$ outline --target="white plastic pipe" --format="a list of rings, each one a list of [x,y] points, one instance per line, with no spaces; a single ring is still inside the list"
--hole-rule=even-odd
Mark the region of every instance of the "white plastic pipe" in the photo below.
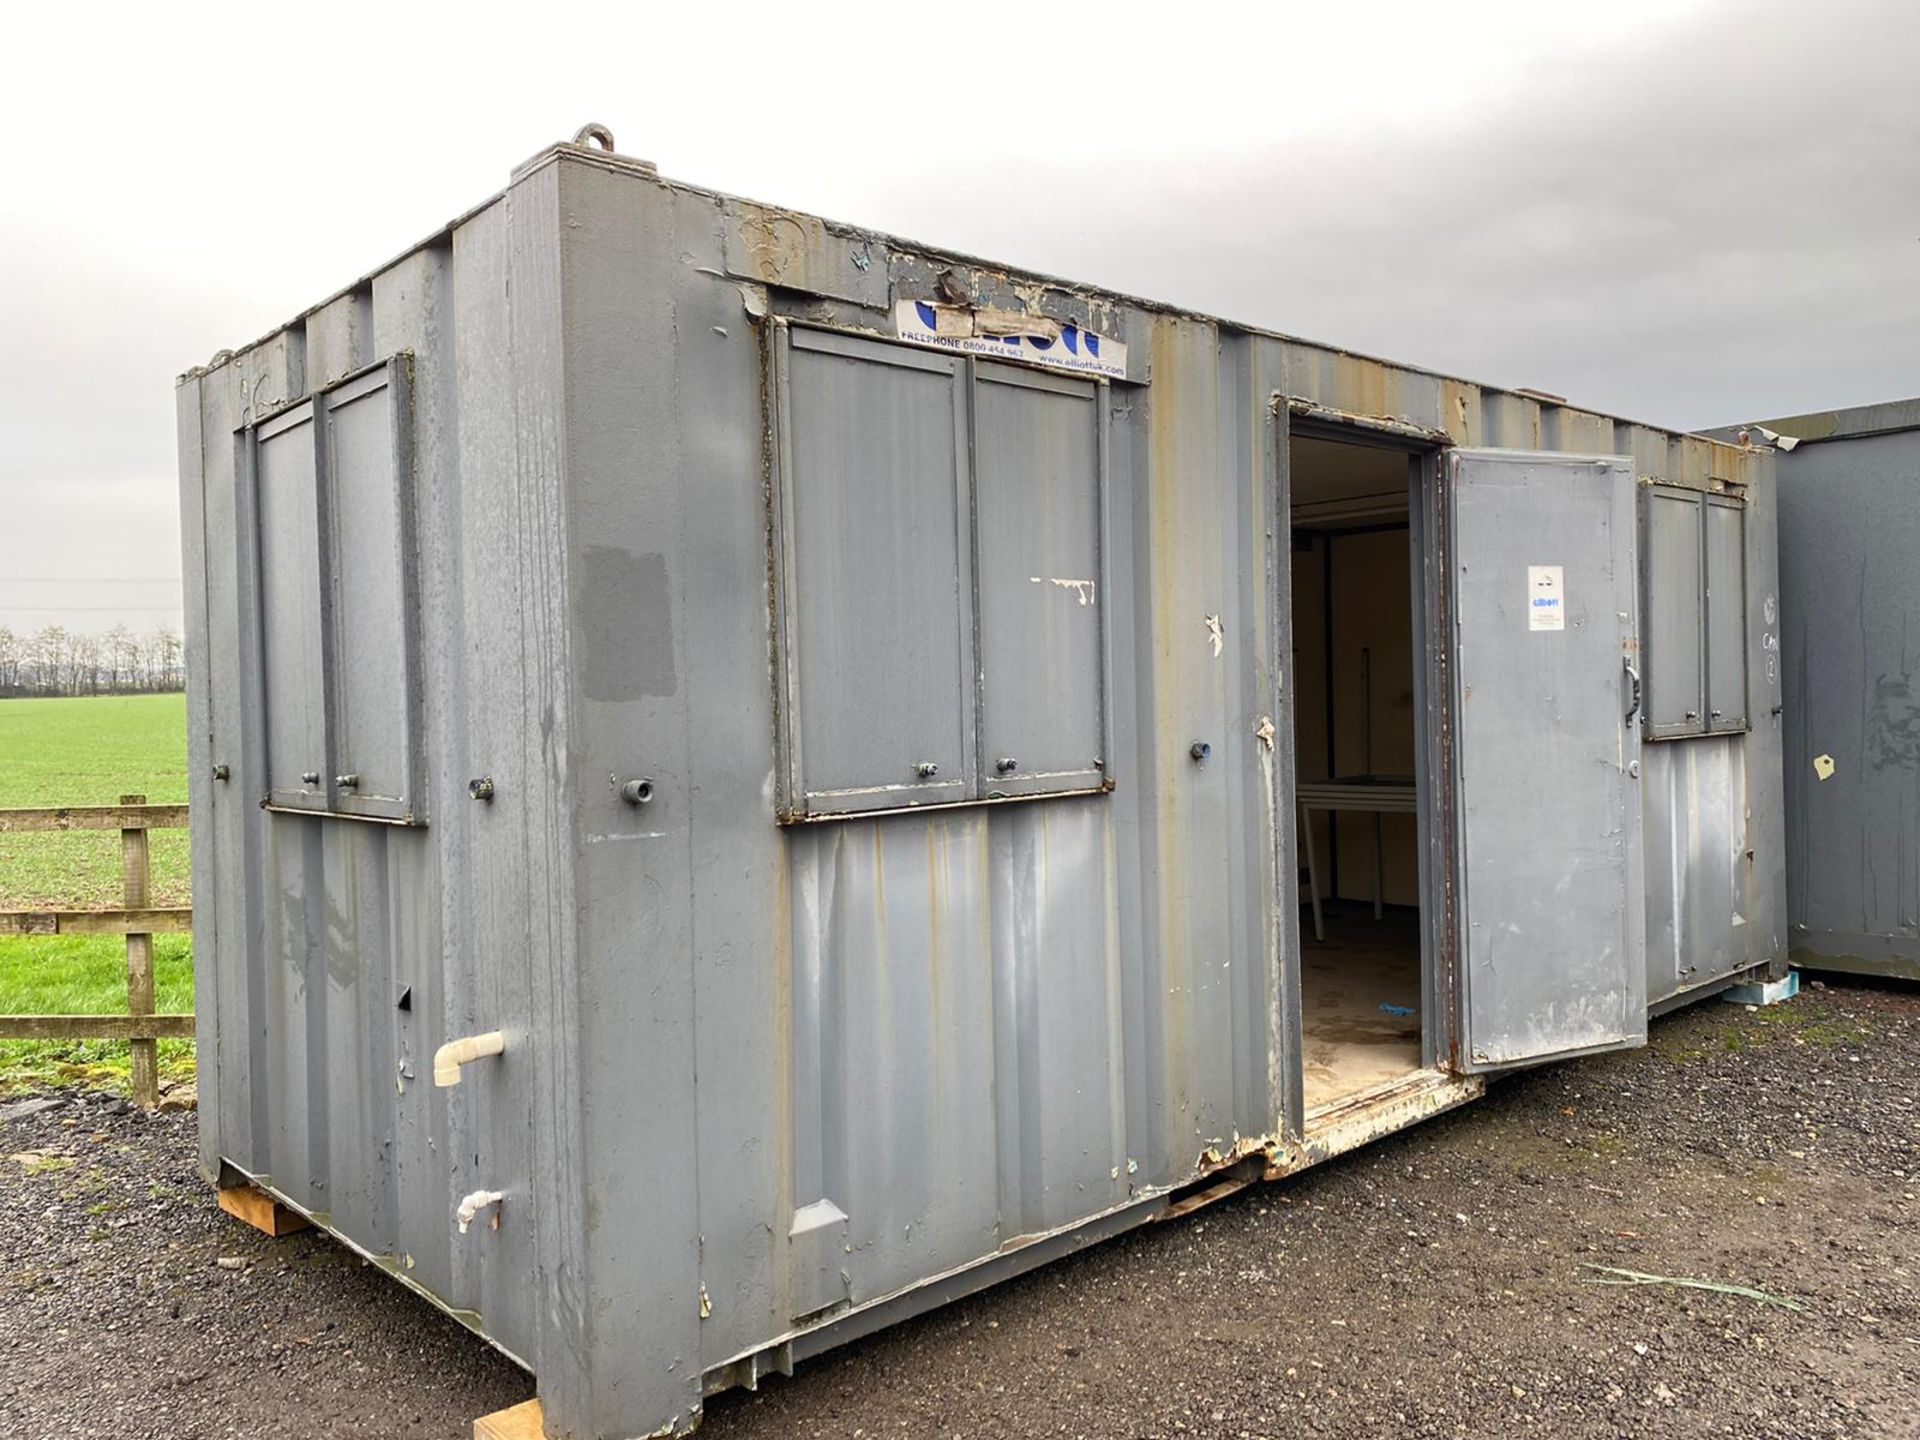
[[[502,1191],[481,1190],[470,1193],[460,1201],[456,1213],[459,1233],[466,1234],[481,1210],[500,1204],[505,1197]]]
[[[433,1074],[435,1086],[444,1088],[457,1085],[461,1078],[461,1070],[464,1065],[480,1058],[501,1055],[505,1048],[505,1038],[502,1032],[495,1031],[453,1040],[436,1049],[433,1061]]]

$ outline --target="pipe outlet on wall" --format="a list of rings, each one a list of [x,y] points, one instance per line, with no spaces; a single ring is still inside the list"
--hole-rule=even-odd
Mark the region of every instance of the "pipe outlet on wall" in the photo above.
[[[478,1190],[469,1194],[459,1202],[456,1212],[456,1217],[459,1233],[466,1234],[481,1211],[501,1204],[505,1197],[504,1193],[496,1190]],[[501,1220],[497,1209],[491,1221],[491,1228],[498,1229]]]
[[[434,1084],[439,1087],[450,1087],[460,1083],[462,1067],[478,1059],[502,1054],[505,1048],[505,1038],[502,1032],[495,1031],[448,1041],[436,1050],[433,1063]]]

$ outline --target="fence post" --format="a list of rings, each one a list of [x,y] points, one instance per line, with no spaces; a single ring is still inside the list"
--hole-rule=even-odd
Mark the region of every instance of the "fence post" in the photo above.
[[[152,935],[128,933],[126,937],[128,1008],[132,1016],[149,1016],[154,1013],[155,991]],[[149,836],[144,828],[122,829],[122,848],[124,904],[129,909],[144,909],[150,905]],[[135,1104],[150,1109],[158,1105],[157,1039],[130,1040],[132,1093]],[[145,805],[146,795],[121,795],[120,805]]]

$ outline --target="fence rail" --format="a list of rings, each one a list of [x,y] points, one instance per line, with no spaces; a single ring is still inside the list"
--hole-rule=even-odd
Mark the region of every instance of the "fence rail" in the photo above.
[[[121,833],[122,905],[118,908],[90,910],[56,909],[0,910],[0,936],[124,935],[126,943],[128,1015],[0,1015],[0,1040],[47,1039],[109,1039],[130,1041],[132,1091],[136,1103],[150,1108],[158,1103],[157,1040],[194,1036],[194,1016],[154,1013],[153,935],[190,932],[191,907],[156,907],[151,904],[148,833],[151,829],[185,827],[190,810],[184,805],[148,805],[143,795],[123,795],[116,806],[0,809],[0,833],[117,830]]]
[[[191,929],[191,907],[159,907],[145,909],[53,910],[0,911],[0,936],[123,935],[190,933]]]
[[[189,807],[185,805],[146,804],[143,797],[125,797],[119,805],[90,807],[52,807],[0,809],[0,833],[13,832],[182,828],[188,824]]]

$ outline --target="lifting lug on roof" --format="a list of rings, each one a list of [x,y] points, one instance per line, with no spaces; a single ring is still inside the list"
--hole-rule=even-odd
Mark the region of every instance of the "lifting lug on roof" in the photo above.
[[[616,155],[616,145],[610,128],[597,122],[589,122],[581,127],[570,142],[575,148],[591,150],[609,155]],[[623,155],[618,157],[623,165],[651,174],[658,174],[658,167],[654,162]]]

